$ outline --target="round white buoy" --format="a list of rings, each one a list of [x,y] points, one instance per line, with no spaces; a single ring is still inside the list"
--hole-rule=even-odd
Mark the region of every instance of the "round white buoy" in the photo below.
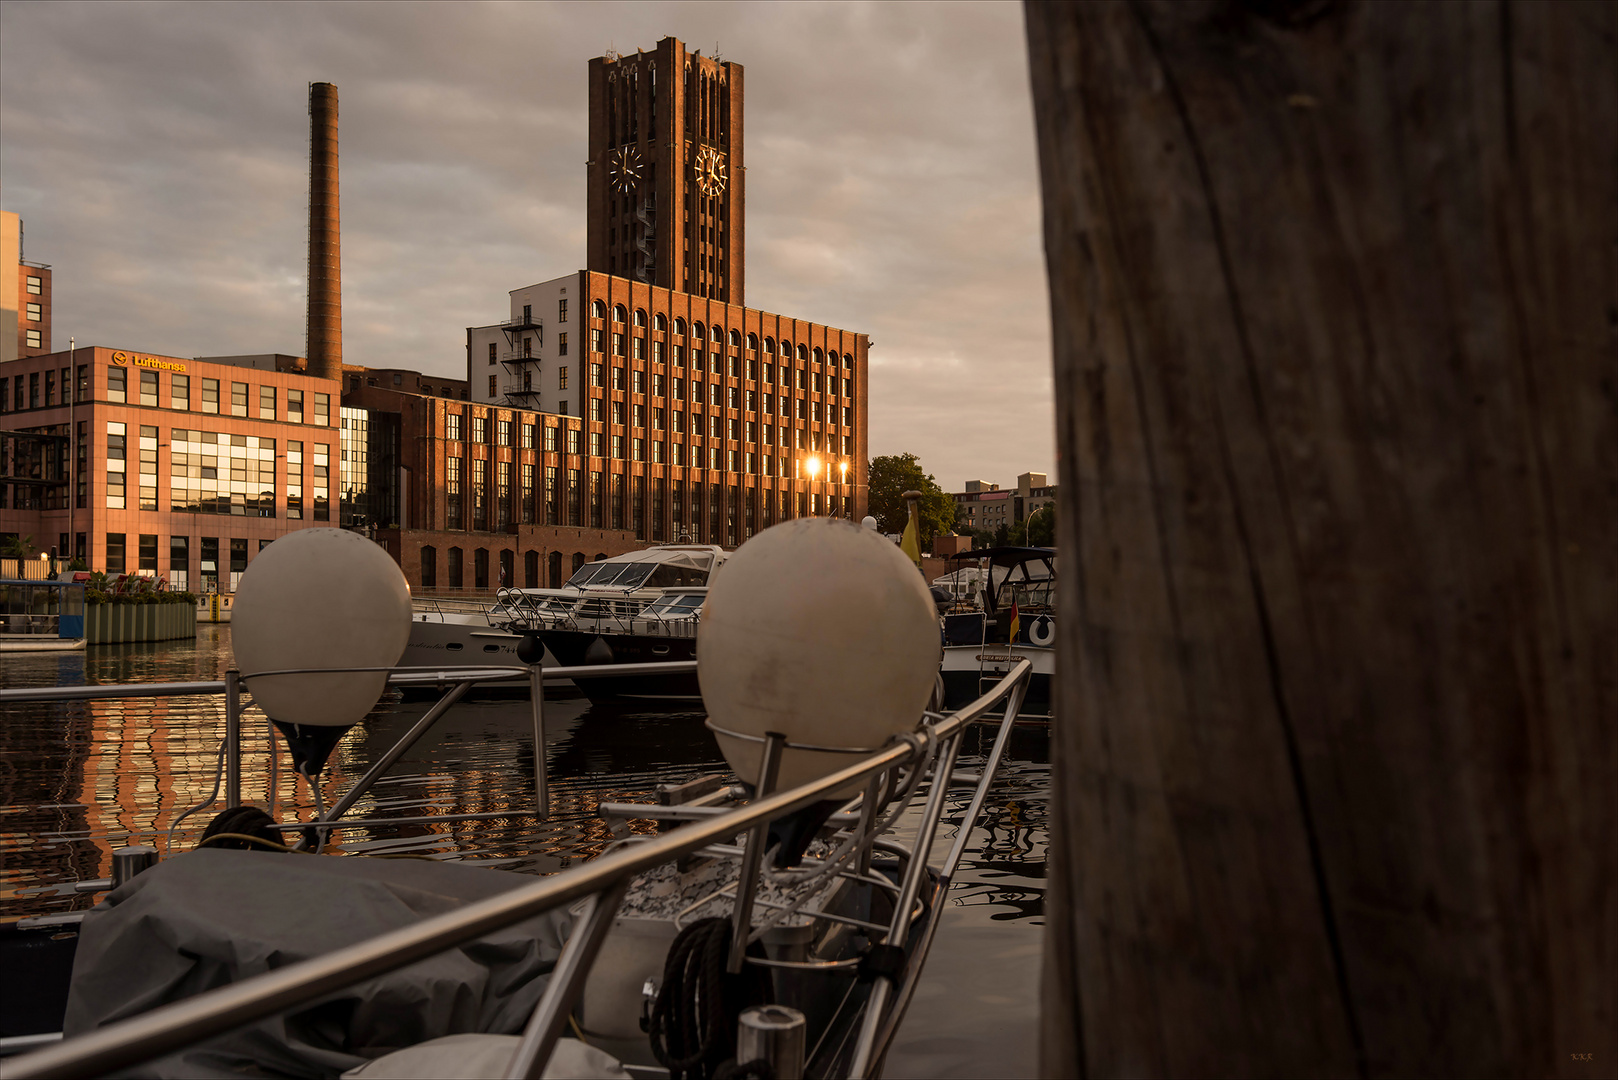
[[[880,525],[874,516],[868,515],[861,520],[861,526],[868,530],[877,531]]]
[[[409,639],[411,612],[409,588],[400,569],[383,548],[354,532],[330,528],[306,528],[281,536],[257,555],[243,575],[236,591],[231,636],[237,665],[243,674],[298,668],[369,667],[397,665]],[[386,683],[386,672],[279,676],[249,680],[248,687],[255,700],[273,720],[303,725],[344,726],[357,722],[377,701]]]
[[[704,701],[715,726],[753,736],[779,731],[791,742],[850,748],[881,748],[895,734],[916,728],[940,668],[941,646],[937,609],[915,566],[885,537],[841,519],[796,519],[767,529],[740,547],[711,586],[698,633],[698,672]],[[855,755],[791,750],[784,755],[778,781],[780,789],[804,783],[856,762]],[[757,776],[763,744],[716,732],[723,753],[740,778],[751,783]]]

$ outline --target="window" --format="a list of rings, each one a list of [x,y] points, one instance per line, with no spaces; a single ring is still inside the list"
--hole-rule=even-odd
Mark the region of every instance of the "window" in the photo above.
[[[42,295],[42,278],[30,275],[26,277],[26,290],[29,294],[36,295]]]
[[[577,455],[581,453],[581,431],[577,428],[571,427],[567,429],[567,453],[571,455]]]
[[[508,419],[498,419],[496,426],[496,444],[500,446],[511,446],[511,421]]]
[[[852,411],[851,407],[844,407],[842,411],[842,420],[843,426],[848,427],[852,426]]]
[[[26,347],[33,348],[43,348],[41,331],[32,329],[25,330],[26,343]]]
[[[683,337],[687,335],[687,327],[685,319],[676,317],[674,325],[674,332],[676,336]]]
[[[313,395],[313,423],[318,426],[326,427],[330,426],[330,394],[315,391]]]
[[[637,437],[632,439],[632,460],[637,461],[645,461],[644,446],[644,439]]]
[[[652,426],[653,430],[664,430],[664,409],[660,407],[652,407]]]
[[[808,357],[808,350],[806,344],[800,343],[796,347],[798,361],[807,361]]]
[[[248,414],[248,383],[231,382],[231,415],[245,418]]]
[[[495,342],[490,342],[487,347],[487,364],[493,366],[497,361],[497,346]]]
[[[25,305],[26,318],[31,321],[41,321],[43,316],[42,309],[42,304],[30,302]]]
[[[601,319],[605,318],[606,312],[605,303],[598,299],[592,302],[592,318]]]
[[[314,520],[321,521],[330,521],[329,506],[329,446],[325,444],[314,444],[312,457],[313,461],[312,477]]]
[[[600,388],[605,386],[605,372],[604,365],[599,363],[595,363],[591,365],[591,386]]]
[[[652,453],[652,462],[661,464],[664,460],[664,443],[659,440],[654,440],[651,445]]]
[[[158,432],[157,426],[143,426],[139,427],[139,466],[138,509],[145,511],[155,511],[159,508],[157,504]],[[155,569],[155,549],[154,552],[154,565],[150,568]]]
[[[558,390],[566,390],[568,387],[569,369],[567,365],[558,366]]]
[[[759,340],[756,334],[750,333],[747,336],[747,348],[751,351],[757,351],[759,347]]]
[[[535,424],[523,423],[521,426],[521,448],[531,450],[535,448]]]
[[[742,341],[740,332],[736,329],[732,329],[729,334],[729,343],[732,348],[740,348]]]
[[[479,414],[474,414],[472,418],[471,433],[471,441],[477,443],[482,443],[486,441],[486,416]]]
[[[602,457],[602,436],[600,432],[591,432],[589,442],[589,452],[592,457]]]
[[[511,524],[511,462],[502,460],[496,462],[495,516],[497,528],[503,528]],[[531,466],[529,466],[530,483],[531,481]]]
[[[568,335],[565,331],[557,335],[558,356],[564,356],[568,355]]]
[[[565,297],[558,300],[558,316],[557,321],[560,323],[567,323],[568,301]]]
[[[645,328],[647,324],[647,317],[644,309],[636,309],[634,317],[634,325],[638,328]]]
[[[728,406],[732,409],[739,409],[741,405],[741,393],[738,387],[730,387],[728,390]]]
[[[127,433],[126,423],[109,421],[106,426],[107,438],[107,509],[126,509]]]
[[[449,456],[446,460],[445,485],[446,507],[446,529],[459,529],[463,527],[462,458]]]
[[[603,399],[596,397],[590,398],[589,411],[589,419],[593,422],[599,423],[603,422],[604,414]]]
[[[615,332],[612,336],[612,351],[614,355],[619,356],[625,355],[625,335],[621,333]]]
[[[139,401],[141,405],[154,407],[158,406],[158,372],[151,370],[143,370],[138,373],[139,377]],[[47,386],[46,405],[51,404],[51,383],[48,377]]]
[[[491,399],[497,395],[497,375],[488,375],[488,395]]]
[[[611,406],[612,422],[616,425],[623,425],[625,422],[625,403],[621,401],[614,401]]]
[[[121,574],[126,572],[126,533],[107,533],[106,538],[106,573],[111,574]]]
[[[420,550],[420,575],[421,585],[426,588],[436,588],[437,554],[435,548],[429,545],[424,545]]]
[[[287,420],[292,423],[303,423],[304,410],[303,406],[304,402],[303,391],[299,389],[288,388],[286,392],[287,411]],[[204,379],[204,411],[208,411],[206,407],[207,390],[206,385],[209,380]]]
[[[613,313],[613,322],[620,324],[625,323],[627,315],[626,308],[620,304],[614,306]]]
[[[276,389],[272,386],[261,386],[260,391],[259,419],[274,420],[276,416]]]
[[[303,515],[303,442],[294,440],[288,442],[286,458],[287,489],[286,514],[288,519],[301,519]]]
[[[201,381],[202,385],[202,400],[201,409],[204,413],[215,414],[220,413],[220,381],[216,379],[203,378]]]
[[[445,438],[450,441],[460,441],[462,437],[462,413],[451,411],[445,413],[446,425]]]
[[[127,371],[124,367],[112,366],[108,369],[108,401],[118,403],[125,403],[127,399]],[[20,391],[21,382],[19,377],[18,386]],[[29,407],[34,407],[32,402]]]
[[[463,551],[458,547],[450,547],[447,552],[447,567],[449,583],[449,587],[459,589],[463,587],[464,580],[463,575]]]
[[[591,344],[590,348],[592,352],[597,353],[603,352],[603,332],[598,328],[594,328],[590,331],[591,335]]]
[[[617,435],[611,436],[611,456],[615,459],[622,460],[624,456],[624,441],[623,436]]]
[[[641,337],[637,336],[633,338],[632,351],[632,358],[640,360],[645,358],[645,339]]]

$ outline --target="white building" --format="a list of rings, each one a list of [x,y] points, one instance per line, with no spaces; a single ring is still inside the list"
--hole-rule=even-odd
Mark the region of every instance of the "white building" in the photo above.
[[[579,293],[580,276],[577,272],[509,292],[511,316],[502,324],[467,329],[467,364],[470,399],[477,402],[565,415],[579,415],[581,372],[582,332],[569,330],[584,321],[577,308],[584,302]]]

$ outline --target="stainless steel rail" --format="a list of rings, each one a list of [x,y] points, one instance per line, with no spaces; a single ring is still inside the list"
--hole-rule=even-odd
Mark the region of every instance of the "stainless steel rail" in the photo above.
[[[171,1051],[296,1006],[582,898],[616,890],[632,876],[815,803],[831,791],[865,781],[897,765],[920,762],[932,749],[925,740],[909,737],[810,784],[764,796],[725,815],[691,823],[673,831],[610,851],[586,864],[356,944],[125,1020],[8,1062],[7,1078],[66,1077],[99,1074],[139,1064]],[[1025,658],[986,694],[932,726],[932,737],[941,747],[1022,685],[1031,673],[1033,664]],[[570,978],[568,991],[545,996],[528,1029],[539,1034],[557,1030],[578,989],[578,981]],[[948,769],[938,772],[937,791],[947,787]],[[534,1055],[541,1068],[545,1057]]]

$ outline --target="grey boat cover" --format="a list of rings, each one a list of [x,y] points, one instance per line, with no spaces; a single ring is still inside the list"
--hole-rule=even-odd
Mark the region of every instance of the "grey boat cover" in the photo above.
[[[88,914],[82,925],[64,1027],[68,1038],[193,995],[323,954],[528,883],[531,879],[498,870],[420,860],[290,855],[203,849],[165,860],[116,890]],[[463,1033],[519,1033],[537,1003],[571,925],[565,911],[554,911],[329,995],[311,1006],[218,1036],[199,1046],[132,1068],[119,1075],[199,1078],[224,1076],[333,1077],[390,1052],[441,1036]]]

